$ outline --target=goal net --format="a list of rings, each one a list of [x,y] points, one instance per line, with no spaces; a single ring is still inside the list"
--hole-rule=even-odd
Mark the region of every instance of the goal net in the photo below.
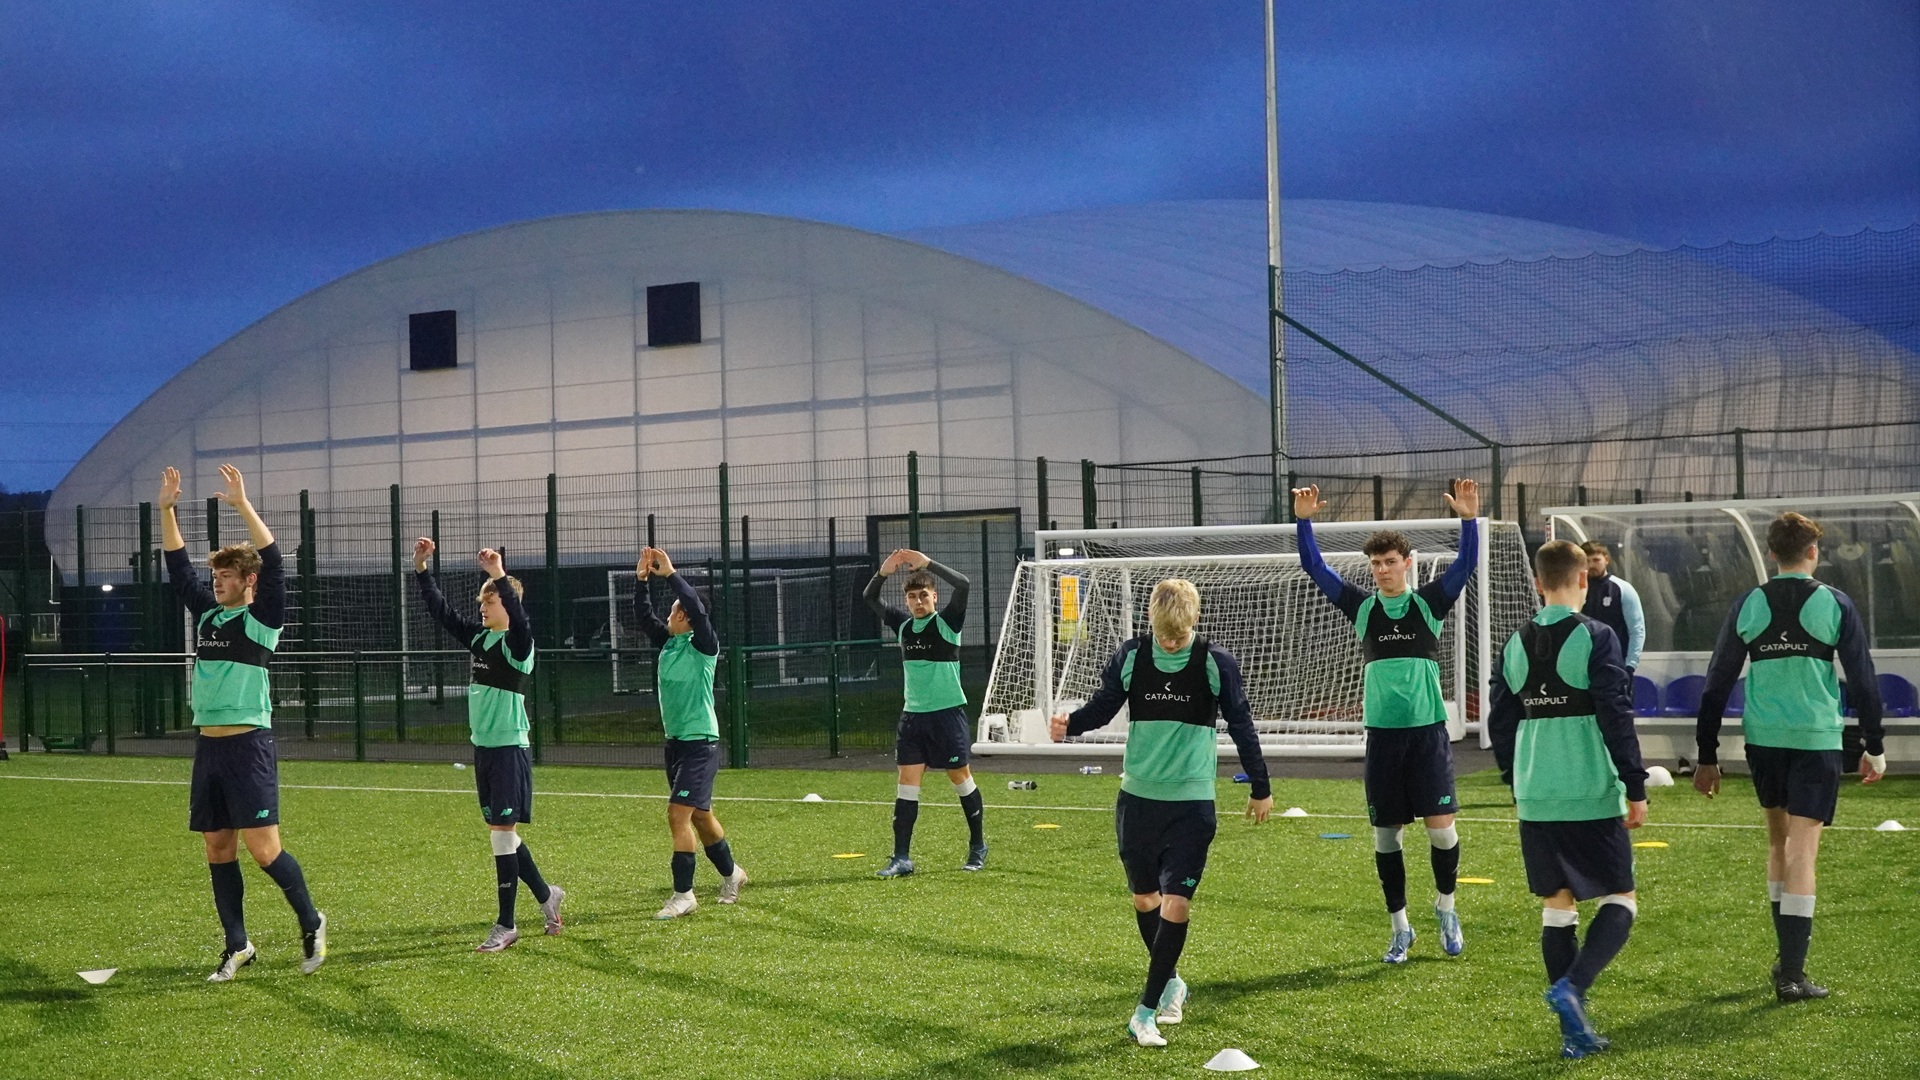
[[[1358,756],[1363,750],[1362,658],[1350,621],[1323,596],[1301,567],[1294,525],[1056,531],[1038,533],[1039,559],[1022,563],[1016,572],[974,745],[974,753],[1122,753],[1128,724],[1125,708],[1108,726],[1055,745],[1047,734],[1047,716],[1076,708],[1094,693],[1108,658],[1124,640],[1146,632],[1150,593],[1160,580],[1182,577],[1196,584],[1202,600],[1198,633],[1228,650],[1238,659],[1263,748],[1289,756]],[[1476,719],[1494,649],[1536,610],[1523,540],[1516,524],[1481,520],[1478,570],[1449,616],[1440,662],[1452,734],[1460,739]],[[1315,534],[1328,566],[1361,588],[1373,588],[1362,544],[1376,530],[1391,528],[1406,534],[1415,548],[1413,588],[1440,577],[1455,560],[1461,530],[1457,519],[1315,524]],[[1220,722],[1221,745],[1232,747]]]

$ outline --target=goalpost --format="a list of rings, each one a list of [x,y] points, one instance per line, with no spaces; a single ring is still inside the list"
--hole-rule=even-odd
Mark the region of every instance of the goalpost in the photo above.
[[[1048,716],[1080,706],[1097,688],[1105,662],[1124,639],[1146,632],[1148,598],[1158,581],[1179,576],[1195,583],[1202,597],[1199,632],[1237,657],[1264,751],[1283,756],[1358,757],[1363,753],[1362,662],[1352,626],[1301,569],[1293,524],[1208,527],[1041,531],[1035,535],[1039,558],[1019,564],[1014,579],[974,743],[974,754],[1120,755],[1126,743],[1126,711],[1098,730],[1054,744],[1047,733]],[[1526,555],[1517,524],[1480,519],[1477,572],[1450,615],[1450,632],[1442,636],[1441,669],[1453,739],[1473,731],[1487,744],[1478,717],[1495,648],[1536,610]],[[1407,535],[1415,550],[1412,588],[1436,579],[1455,561],[1460,533],[1459,518],[1376,522],[1315,522],[1314,531],[1328,566],[1351,582],[1373,588],[1362,544],[1374,531],[1393,528]],[[1219,745],[1232,750],[1222,722]]]

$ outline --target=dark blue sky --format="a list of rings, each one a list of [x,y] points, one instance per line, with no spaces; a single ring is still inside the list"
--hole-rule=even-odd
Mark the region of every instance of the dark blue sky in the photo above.
[[[453,2],[201,0],[162,4],[23,0],[0,17],[0,486],[50,487],[107,427],[179,368],[283,302],[379,258],[451,235],[523,218],[617,207],[700,206],[792,214],[887,231],[1089,206],[1177,198],[1259,197],[1264,193],[1260,0],[1049,0],[1043,3]],[[1906,225],[1920,218],[1920,7],[1911,0],[1650,0],[1420,5],[1284,0],[1280,9],[1285,186],[1289,196],[1406,202],[1526,216],[1670,245]]]

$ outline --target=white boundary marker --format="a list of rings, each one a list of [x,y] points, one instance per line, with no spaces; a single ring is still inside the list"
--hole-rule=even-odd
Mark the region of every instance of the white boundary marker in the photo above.
[[[350,792],[473,795],[473,790],[343,785],[282,784],[281,789]],[[191,781],[35,776],[0,773],[0,778],[12,780],[166,786],[189,786]],[[1112,806],[1067,806],[1020,804],[985,804],[987,808],[1002,810],[1070,811],[1112,813]],[[543,791],[537,793],[545,796],[646,800],[667,800],[669,796],[659,794]],[[1767,826],[1760,824],[1657,822],[1649,821],[1643,827],[1707,829],[1759,830]],[[795,804],[804,800],[785,798],[715,795],[713,801]],[[822,799],[823,804],[892,807],[893,801],[837,799]],[[1304,817],[1336,820],[1364,820],[1366,815],[1307,813]],[[1456,817],[1458,821],[1472,823],[1517,824],[1517,819]],[[1849,826],[1826,826],[1824,831],[1879,831],[1874,827]]]

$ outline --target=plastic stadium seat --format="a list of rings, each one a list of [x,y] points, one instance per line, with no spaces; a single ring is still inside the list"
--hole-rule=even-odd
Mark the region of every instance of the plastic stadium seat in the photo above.
[[[1910,717],[1920,714],[1920,697],[1914,685],[1899,675],[1888,673],[1878,675],[1878,683],[1883,701],[1884,715],[1892,717]]]
[[[1658,686],[1650,678],[1635,675],[1633,679],[1633,699],[1635,716],[1651,717],[1660,715]]]
[[[1673,680],[1667,685],[1664,695],[1664,706],[1661,710],[1662,715],[1673,717],[1688,717],[1697,716],[1705,681],[1703,675],[1687,675]]]
[[[1744,696],[1745,678],[1737,680],[1726,705],[1723,715],[1730,717],[1735,717],[1743,715],[1744,709]]]

